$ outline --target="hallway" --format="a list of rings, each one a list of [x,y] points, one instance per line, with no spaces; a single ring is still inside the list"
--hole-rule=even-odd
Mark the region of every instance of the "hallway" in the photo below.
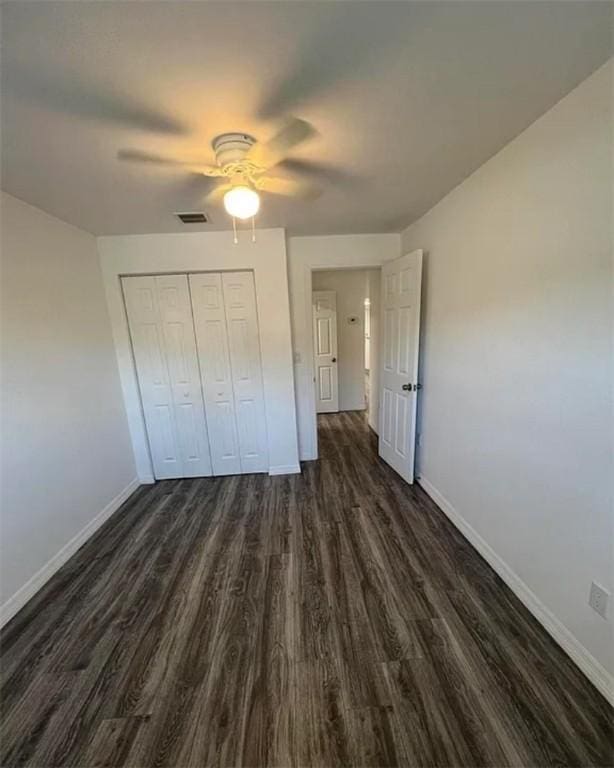
[[[163,482],[141,487],[2,632],[2,766],[252,766],[611,766],[613,737],[611,708],[418,486],[407,486],[377,456],[376,439],[360,412],[320,415],[320,461],[303,464],[303,475],[274,477],[254,475]]]

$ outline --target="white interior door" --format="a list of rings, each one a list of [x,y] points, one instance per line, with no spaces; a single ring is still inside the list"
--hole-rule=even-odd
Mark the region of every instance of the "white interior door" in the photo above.
[[[324,291],[313,291],[312,301],[313,311],[314,367],[316,394],[316,413],[335,412],[339,410],[337,352],[337,324],[336,295],[335,291]]]
[[[242,472],[263,472],[269,469],[259,332],[254,279],[252,271],[221,273],[222,280],[236,419]]]
[[[383,330],[382,335],[379,442],[379,455],[409,483],[413,483],[414,475],[416,425],[417,378],[418,368],[422,251],[418,250],[393,261],[385,263],[382,268],[382,305],[381,314]]]
[[[211,465],[198,365],[190,299],[186,274],[155,277],[129,277],[122,280],[136,366],[155,475],[157,479],[211,475]]]
[[[213,471],[215,475],[237,474],[242,472],[235,408],[234,396],[221,273],[190,274],[189,280],[208,427]]]

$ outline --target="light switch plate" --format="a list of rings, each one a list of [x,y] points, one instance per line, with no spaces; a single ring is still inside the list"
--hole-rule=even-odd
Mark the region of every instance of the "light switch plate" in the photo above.
[[[607,590],[595,582],[592,582],[589,595],[589,605],[599,614],[605,619],[607,615],[608,600],[610,596]]]

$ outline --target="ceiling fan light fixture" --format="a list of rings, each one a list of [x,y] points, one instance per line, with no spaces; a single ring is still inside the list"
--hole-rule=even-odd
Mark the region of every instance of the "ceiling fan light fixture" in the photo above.
[[[244,220],[255,216],[258,212],[260,205],[260,198],[257,192],[253,189],[244,185],[240,185],[234,187],[224,194],[224,207],[228,214],[239,219]]]

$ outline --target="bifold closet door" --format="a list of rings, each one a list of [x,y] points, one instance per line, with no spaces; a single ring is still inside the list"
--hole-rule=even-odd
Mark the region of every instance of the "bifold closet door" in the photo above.
[[[122,278],[125,300],[144,413],[156,479],[162,479],[212,475],[210,458],[187,275],[154,276]]]
[[[191,274],[189,278],[201,374],[207,418],[213,470],[215,475],[236,474],[241,473],[241,465],[227,333],[221,274],[217,273]]]
[[[253,273],[248,272],[191,274],[189,279],[209,433],[214,474],[261,472],[268,470],[266,430],[258,324]]]

